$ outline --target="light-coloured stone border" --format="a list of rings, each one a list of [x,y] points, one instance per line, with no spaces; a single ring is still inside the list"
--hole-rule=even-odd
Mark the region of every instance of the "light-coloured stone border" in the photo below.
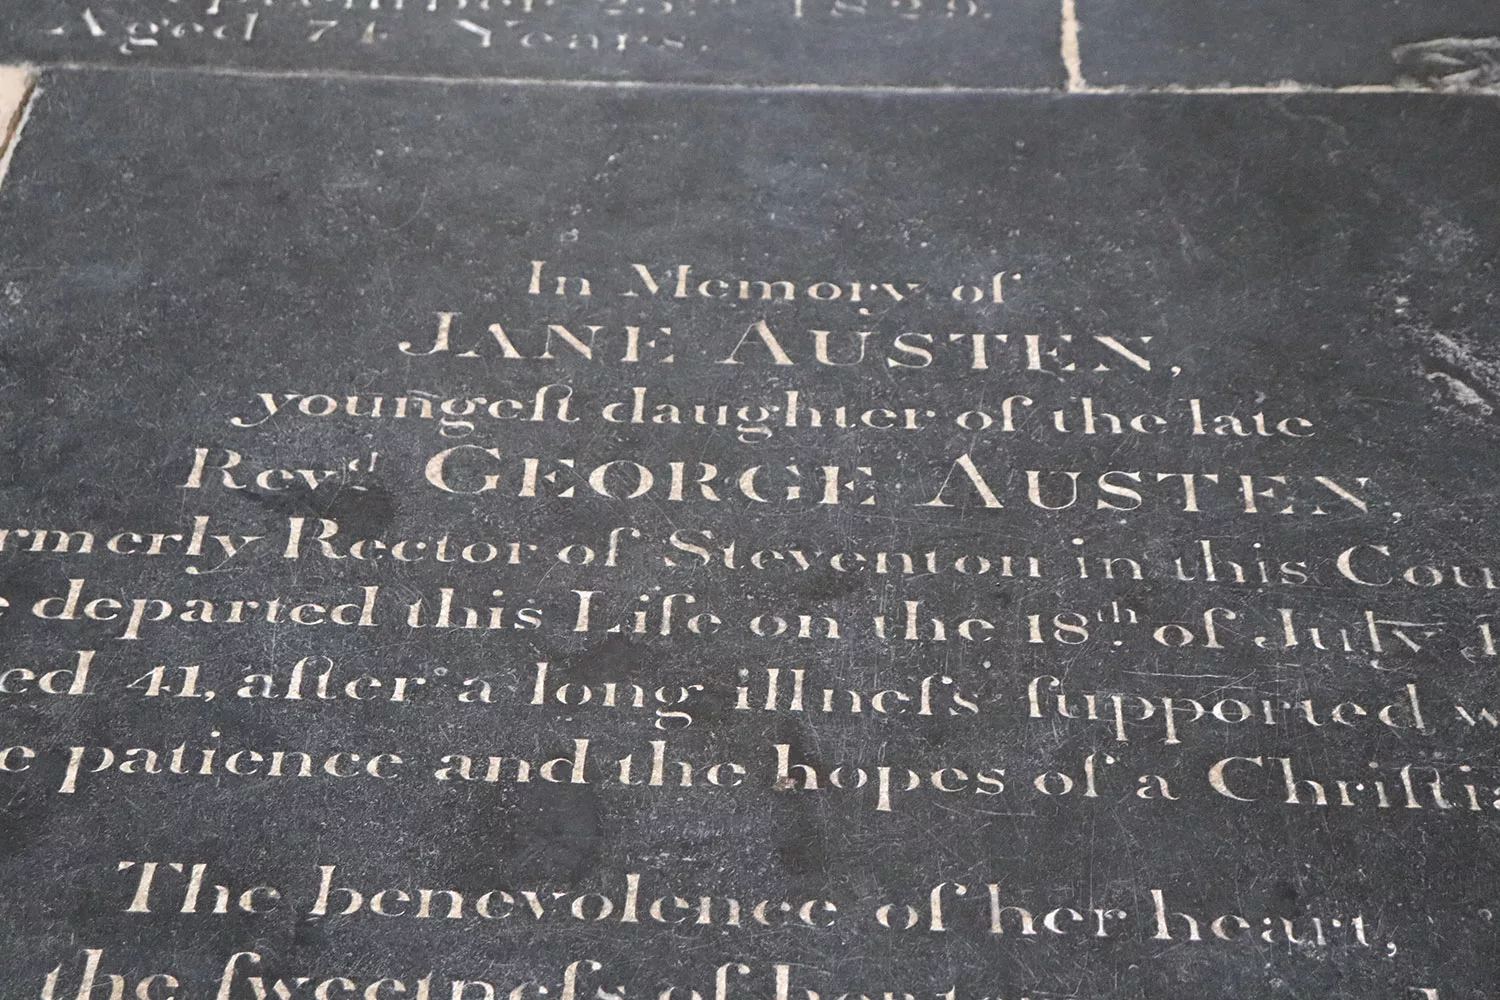
[[[4,182],[15,147],[19,140],[28,116],[35,86],[35,76],[27,66],[0,66],[0,185]]]

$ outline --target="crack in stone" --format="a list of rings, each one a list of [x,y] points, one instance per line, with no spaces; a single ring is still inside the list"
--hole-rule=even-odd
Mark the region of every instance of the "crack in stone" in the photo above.
[[[706,92],[760,94],[840,94],[878,96],[1042,96],[1053,97],[1174,96],[1407,95],[1435,98],[1491,98],[1500,96],[1500,84],[1441,90],[1411,81],[1388,84],[1321,85],[1282,80],[1267,84],[1163,85],[1094,85],[1082,80],[1076,90],[1049,86],[989,86],[852,83],[775,83],[477,76],[319,69],[264,69],[199,65],[118,65],[107,63],[56,62],[31,65],[32,74],[60,72],[187,74],[266,80],[320,80],[351,83],[368,82],[409,83],[453,87],[530,87],[569,90],[595,90],[625,92]]]
[[[1061,58],[1067,73],[1066,91],[1071,92],[1080,92],[1086,90],[1087,84],[1082,69],[1079,41],[1080,25],[1077,17],[1076,0],[1061,0]]]

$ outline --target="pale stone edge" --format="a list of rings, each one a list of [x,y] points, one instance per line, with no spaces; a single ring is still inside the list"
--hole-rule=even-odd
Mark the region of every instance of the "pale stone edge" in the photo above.
[[[30,107],[30,102],[35,86],[35,75],[28,66],[0,66],[0,185],[3,185],[15,147],[19,141]]]

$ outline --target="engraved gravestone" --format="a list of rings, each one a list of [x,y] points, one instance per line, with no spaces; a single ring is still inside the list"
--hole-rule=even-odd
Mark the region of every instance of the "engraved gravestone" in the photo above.
[[[343,71],[410,75],[605,81],[701,82],[723,84],[790,84],[1044,87],[1062,85],[1058,9],[1053,0],[344,0],[30,0],[0,3],[0,55],[37,61],[140,66],[209,66],[247,70]]]
[[[1139,997],[1483,998],[1495,983],[1495,517],[1495,106],[1479,99],[1416,96],[1063,98],[643,92],[75,70],[43,73],[0,197],[0,400],[11,449],[0,479],[0,868],[6,997],[493,1000]]]

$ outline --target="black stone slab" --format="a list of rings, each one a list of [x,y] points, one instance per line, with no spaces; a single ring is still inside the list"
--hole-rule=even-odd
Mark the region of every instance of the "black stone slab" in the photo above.
[[[450,996],[455,978],[521,997],[797,996],[1482,998],[1497,980],[1493,642],[1496,491],[1495,106],[1449,98],[920,98],[562,93],[557,90],[80,72],[47,74],[0,199],[0,403],[11,448],[0,476],[0,646],[4,651],[0,793],[0,983],[6,996],[75,997],[89,958],[151,997],[247,999],[281,979],[291,995]],[[320,867],[362,899],[350,916],[319,914]],[[651,424],[669,401],[686,423]],[[149,861],[152,890],[129,912]],[[287,410],[263,422],[262,392]],[[668,763],[652,784],[653,740]]]
[[[471,77],[872,85],[1048,87],[1062,85],[1059,8],[1051,0],[549,0],[135,0],[8,0],[0,5],[0,58],[92,63],[342,71]]]
[[[1469,0],[1430,3],[1423,0],[1345,0],[1319,3],[1285,0],[1248,4],[1214,0],[1159,3],[1148,0],[1077,0],[1081,56],[1089,83],[1116,86],[1164,86],[1263,85],[1289,81],[1322,86],[1397,84],[1449,90],[1500,85],[1500,11],[1494,4]]]

